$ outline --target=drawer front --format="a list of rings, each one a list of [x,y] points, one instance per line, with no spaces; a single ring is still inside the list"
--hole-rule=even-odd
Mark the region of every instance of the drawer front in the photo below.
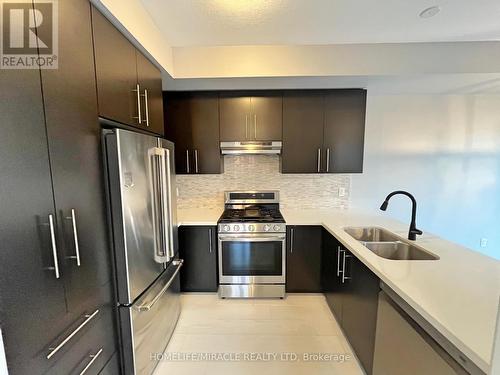
[[[117,348],[116,342],[114,313],[110,305],[100,307],[98,313],[79,330],[74,335],[50,360],[54,360],[54,364],[46,374],[59,374],[63,375],[76,374],[94,375],[99,373],[110,359]],[[73,330],[69,330],[68,335],[64,336],[57,344],[62,342],[83,323],[89,318],[82,317],[82,321],[77,323]],[[95,311],[89,314],[92,315]]]

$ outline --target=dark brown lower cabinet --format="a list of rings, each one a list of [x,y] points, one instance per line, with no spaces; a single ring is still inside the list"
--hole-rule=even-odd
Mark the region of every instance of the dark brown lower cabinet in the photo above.
[[[358,259],[341,245],[334,237],[324,230],[323,234],[322,273],[322,286],[328,304],[367,374],[372,374],[377,317],[378,295],[380,288],[380,279]]]
[[[215,226],[181,226],[179,229],[179,257],[185,261],[180,273],[181,291],[186,292],[216,292],[218,288],[217,265],[217,239]]]
[[[318,293],[322,291],[321,286],[321,234],[322,228],[319,226],[287,226],[286,279],[286,292],[314,292]]]
[[[362,262],[353,255],[346,251],[346,276],[345,287],[342,293],[342,320],[341,325],[347,338],[368,375],[372,373],[372,369],[375,344],[375,338],[377,318],[378,296],[380,289],[380,282],[377,276],[370,271]]]
[[[99,374],[116,350],[115,338],[113,333],[114,327],[114,323],[112,311],[112,302],[97,307],[94,311],[89,311],[89,315],[95,314],[72,339],[73,339],[55,355],[52,360],[53,364],[47,374],[81,374],[86,368],[85,375]],[[75,321],[61,337],[62,340],[70,333],[74,331],[88,319],[85,316]]]
[[[322,260],[321,281],[322,287],[327,303],[338,322],[342,322],[342,291],[343,291],[340,274],[341,264],[341,245],[327,230],[323,229],[322,234]]]

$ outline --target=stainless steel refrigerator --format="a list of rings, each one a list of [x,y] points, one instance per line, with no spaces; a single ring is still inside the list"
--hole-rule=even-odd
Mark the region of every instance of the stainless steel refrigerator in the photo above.
[[[177,322],[180,311],[179,293],[180,293],[179,271],[183,261],[178,259],[177,252],[178,248],[176,210],[176,195],[174,165],[174,144],[163,139],[130,131],[114,129],[104,131],[104,140],[109,197],[114,250],[114,259],[119,317],[122,360],[125,374],[151,374],[158,363],[157,360],[165,349]]]

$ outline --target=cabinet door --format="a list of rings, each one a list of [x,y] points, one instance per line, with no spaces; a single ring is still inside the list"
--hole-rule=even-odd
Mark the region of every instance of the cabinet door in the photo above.
[[[192,94],[189,101],[189,114],[192,136],[192,157],[193,161],[192,172],[204,174],[217,174],[222,172],[222,157],[220,152],[219,129],[219,113],[218,98],[217,94],[208,93],[206,94]]]
[[[58,220],[58,244],[64,257],[61,261],[66,288],[66,295],[69,312],[76,317],[81,316],[83,312],[98,305],[104,297],[99,295],[100,286],[108,282],[111,277],[101,153],[101,137],[98,119],[92,42],[90,4],[84,0],[67,0],[59,4],[60,20],[60,58],[58,70],[41,70],[48,139],[54,194]]]
[[[188,94],[176,94],[164,93],[165,122],[165,137],[175,143],[175,165],[177,174],[187,174],[193,172],[191,151],[193,148],[192,138],[193,139],[190,115],[190,102]]]
[[[322,289],[330,309],[335,316],[339,324],[341,324],[342,318],[342,292],[343,288],[341,283],[340,264],[341,247],[339,242],[323,228],[322,239],[322,254],[321,269]]]
[[[324,116],[324,98],[322,93],[314,92],[293,92],[284,94],[283,103],[283,143],[281,167],[283,173],[316,173],[320,171],[321,163],[321,149],[323,142]]]
[[[220,141],[240,141],[251,140],[250,133],[251,129],[251,99],[247,96],[240,96],[237,94],[222,93],[219,100],[220,122]]]
[[[98,98],[100,116],[109,119],[136,126],[138,125],[138,113],[139,99],[136,91],[137,79],[136,51],[134,47],[94,6],[92,12],[92,18]]]
[[[251,103],[252,111],[249,129],[249,138],[254,140],[265,141],[278,141],[282,140],[282,126],[283,120],[282,116],[283,108],[283,100],[281,92],[273,95],[267,94],[264,96],[255,96],[251,97]]]
[[[148,130],[160,135],[164,134],[163,101],[162,96],[162,83],[160,70],[141,53],[136,50],[137,64],[137,74],[141,95],[141,107],[144,112],[144,119],[141,125]]]
[[[321,292],[321,227],[315,226],[289,226],[287,230],[286,288],[287,292]]]
[[[349,341],[367,374],[371,374],[373,361],[377,317],[378,295],[380,288],[380,283],[378,277],[369,270],[363,263],[350,253],[346,251],[346,275],[347,279],[344,285],[342,312],[342,327]]]
[[[335,173],[361,173],[363,169],[364,136],[365,128],[366,90],[333,90],[326,96],[324,142],[325,158],[327,158],[324,164],[324,172]]]
[[[218,288],[217,271],[216,229],[216,227],[208,226],[193,227],[189,226],[179,228],[179,257],[185,261],[180,273],[181,290],[185,292],[216,292]]]
[[[82,329],[76,332],[72,338],[53,356],[53,365],[47,374],[80,374],[86,368],[85,375],[97,375],[102,370],[117,348],[114,327],[114,316],[111,311],[114,305],[110,302],[105,305],[99,306],[99,310],[96,315],[84,325]],[[86,317],[81,317],[73,323],[57,342],[61,342],[62,338],[65,338],[72,333],[85,321]],[[87,313],[92,314],[97,310],[91,310]]]
[[[51,363],[46,358],[48,347],[69,322],[66,308],[63,279],[55,276],[55,259],[52,248],[48,215],[53,215],[56,224],[46,135],[39,70],[0,70],[0,164],[0,206],[2,210],[0,217],[0,236],[1,240],[0,263],[0,319],[8,367],[11,374],[34,374],[45,373]],[[56,255],[62,262],[62,253],[57,249]]]

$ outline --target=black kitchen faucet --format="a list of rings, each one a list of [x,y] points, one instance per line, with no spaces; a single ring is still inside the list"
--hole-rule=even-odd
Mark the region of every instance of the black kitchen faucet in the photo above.
[[[386,211],[390,199],[395,195],[400,195],[398,194],[404,195],[410,198],[412,202],[412,213],[410,226],[408,235],[408,239],[414,241],[416,240],[416,235],[422,235],[422,231],[416,228],[416,213],[417,203],[415,197],[411,194],[405,191],[399,190],[398,191],[394,191],[387,196],[384,201],[380,207],[381,211]]]

